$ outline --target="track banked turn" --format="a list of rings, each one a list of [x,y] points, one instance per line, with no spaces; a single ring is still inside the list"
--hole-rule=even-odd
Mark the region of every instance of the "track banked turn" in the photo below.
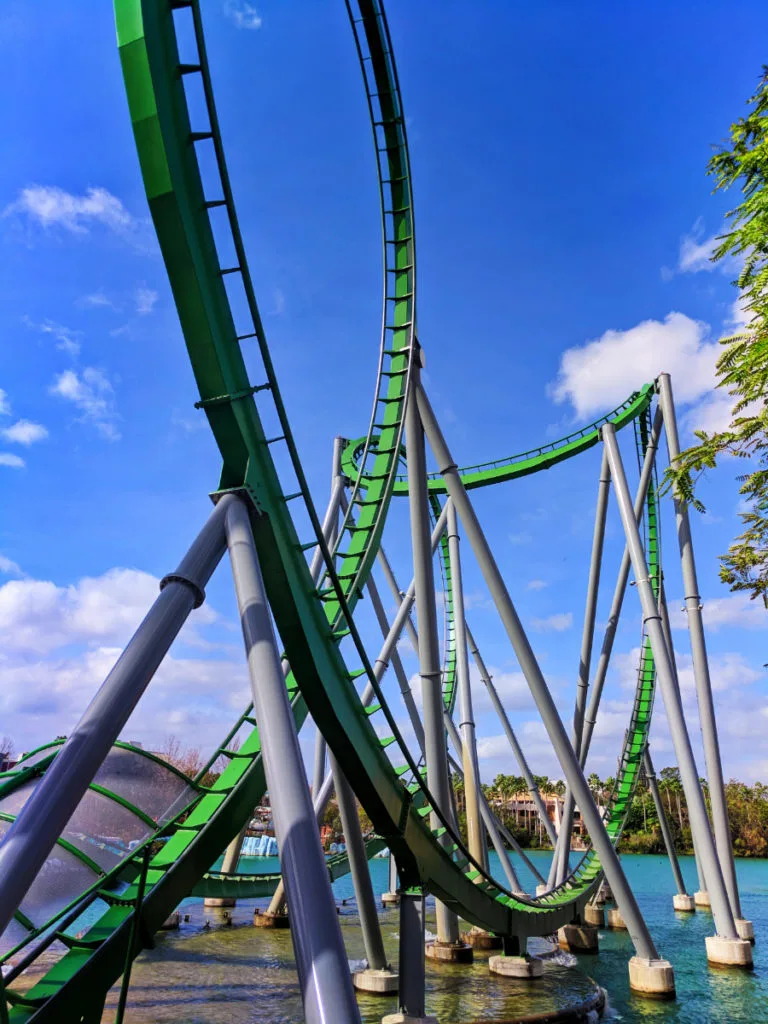
[[[382,203],[385,262],[384,310],[374,406],[367,438],[354,451],[359,474],[333,560],[325,546],[287,418],[260,319],[235,212],[215,110],[198,1],[115,0],[118,40],[133,128],[146,192],[199,392],[198,406],[206,416],[224,462],[215,499],[231,490],[247,495],[252,503],[252,528],[272,610],[291,670],[286,681],[298,728],[310,710],[382,840],[394,851],[404,886],[423,885],[472,924],[506,935],[546,934],[571,920],[596,886],[601,867],[591,852],[564,885],[538,900],[516,897],[478,870],[456,836],[447,847],[441,841],[449,827],[429,830],[430,799],[419,768],[406,749],[378,684],[373,685],[378,703],[364,708],[355,682],[375,679],[351,615],[377,553],[391,496],[408,488],[396,475],[402,439],[405,400],[415,351],[415,242],[405,125],[388,30],[379,2],[360,0],[350,11],[374,128]],[[229,764],[209,790],[199,786],[182,823],[165,826],[166,841],[151,857],[140,917],[138,952],[183,897],[192,892],[264,795],[265,783],[257,725],[247,709],[214,756],[225,755]],[[63,1006],[83,1011],[77,1020],[99,1020],[99,1001],[124,969],[137,897],[135,880],[59,961],[22,998],[10,991],[11,1022],[61,1020]],[[622,778],[634,784],[648,727],[648,687],[653,687],[653,668],[629,730],[608,829],[618,837],[628,805]],[[597,442],[595,428],[530,456],[542,469]],[[512,465],[472,467],[467,487],[523,474]],[[191,124],[185,84],[188,80],[201,83],[207,112],[206,124]],[[175,18],[190,18],[196,53],[179,55]],[[229,235],[236,262],[222,265],[214,238],[213,217]],[[311,581],[305,552],[321,544],[326,572],[318,587]],[[623,423],[643,414],[652,398],[648,387],[620,410]],[[212,147],[218,180],[203,183],[198,156],[202,146]],[[380,740],[371,722],[374,714],[385,716],[393,736]],[[226,745],[244,724],[253,728],[238,750]],[[247,374],[244,356],[245,347],[261,371],[255,382]],[[266,416],[279,422],[281,434],[267,438],[262,424]],[[397,768],[389,758],[394,742],[406,762]],[[140,851],[126,865],[135,878],[139,871]],[[299,538],[295,522],[308,521],[307,537]],[[436,496],[443,489],[437,478],[429,483]],[[341,647],[356,664],[348,669]]]

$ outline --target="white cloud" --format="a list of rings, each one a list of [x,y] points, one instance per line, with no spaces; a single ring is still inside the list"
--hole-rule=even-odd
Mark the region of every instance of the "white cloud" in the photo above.
[[[508,534],[508,539],[511,544],[517,546],[530,544],[532,540],[531,535],[525,532]]]
[[[9,427],[0,430],[0,434],[5,440],[27,446],[39,441],[43,440],[48,437],[48,431],[43,425],[27,420],[23,419],[18,421]]]
[[[74,195],[56,186],[31,185],[21,190],[16,201],[5,208],[3,215],[22,214],[45,228],[57,226],[76,234],[85,234],[92,223],[99,223],[120,235],[135,228],[135,221],[119,199],[102,187],[88,188],[83,196]]]
[[[716,265],[711,262],[711,255],[718,243],[718,236],[714,235],[708,238],[702,238],[703,232],[703,222],[698,219],[691,232],[682,237],[680,247],[678,263],[678,271],[682,273],[706,271],[712,271]]]
[[[239,28],[251,30],[257,30],[262,26],[263,20],[256,9],[249,3],[244,0],[227,0],[224,6],[225,15]]]
[[[532,618],[532,627],[538,631],[549,631],[560,632],[565,631],[571,628],[573,621],[573,616],[571,612],[565,613],[557,613],[544,618]]]
[[[136,290],[134,296],[137,314],[142,315],[147,315],[152,312],[159,297],[159,293],[145,286],[139,286]]]
[[[93,367],[86,367],[79,376],[75,371],[68,370],[56,376],[50,388],[51,393],[70,401],[82,412],[82,419],[92,423],[105,438],[115,441],[121,438],[116,426],[117,414],[114,407],[114,391],[110,382],[103,372]]]
[[[6,556],[0,554],[0,574],[23,576],[24,575],[20,567],[17,563]]]
[[[25,460],[15,454],[0,452],[0,466],[6,466],[12,468],[25,468]]]
[[[102,291],[98,291],[84,296],[77,301],[78,306],[92,308],[108,308],[116,311],[118,308],[111,298]]]
[[[727,322],[735,331],[743,330],[752,320],[755,315],[747,309],[748,297],[741,291],[732,304]]]
[[[28,316],[24,316],[23,320],[29,328],[39,331],[44,334],[51,334],[56,341],[56,347],[65,352],[74,359],[80,353],[82,333],[47,319],[41,323],[34,323]]]
[[[752,600],[744,592],[725,597],[702,600],[702,612],[704,624],[707,628],[716,631],[723,627],[739,627],[753,629],[761,629],[768,628],[768,614],[761,602]],[[670,606],[670,621],[673,629],[687,629],[687,614],[681,609],[682,603],[681,599],[678,604]]]
[[[708,340],[708,326],[677,312],[670,312],[663,321],[647,320],[627,330],[608,330],[599,338],[565,351],[562,356],[557,380],[548,386],[548,394],[559,404],[569,400],[578,416],[608,411],[644,383],[653,379],[663,371],[671,374],[677,400],[682,403],[692,402],[711,390],[714,384],[714,368],[720,348],[717,342]]]
[[[6,390],[0,389],[0,415],[11,415],[11,406]]]
[[[529,581],[526,587],[527,590],[532,591],[539,591],[544,589],[548,587],[549,583],[545,581],[538,579],[534,579]]]

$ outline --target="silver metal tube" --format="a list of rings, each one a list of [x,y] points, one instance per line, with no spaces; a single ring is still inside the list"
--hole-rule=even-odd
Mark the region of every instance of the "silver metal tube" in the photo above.
[[[673,496],[685,594],[684,601],[688,624],[704,754],[709,788],[715,843],[731,908],[735,918],[742,918],[723,777],[716,718],[713,699],[698,583],[687,503],[675,492]],[[680,446],[670,376],[662,373],[659,378],[659,397],[663,413],[671,466],[680,458]]]
[[[399,1008],[407,1021],[417,1021],[425,1019],[425,969],[424,956],[425,934],[425,897],[422,889],[404,889],[400,894],[399,927]]]
[[[455,506],[451,502],[448,513],[447,536],[451,575],[451,593],[453,605],[456,663],[460,716],[459,730],[462,740],[460,751],[463,767],[469,850],[475,860],[486,872],[488,868],[487,848],[480,813],[479,795],[481,790],[469,672],[461,564],[459,548],[459,533]]]
[[[449,494],[453,500],[490,592],[536,703],[566,779],[570,784],[608,881],[615,895],[638,955],[648,959],[658,959],[657,951],[619,861],[558,712],[489,546],[424,391],[420,386],[417,392],[419,410],[424,428]]]
[[[317,795],[319,791],[326,773],[325,767],[326,763],[327,744],[318,727],[316,734],[314,756],[312,790],[313,798]]]
[[[325,1024],[329,1021],[360,1021],[331,887],[308,790],[303,763],[258,560],[247,508],[242,499],[236,499],[227,510],[226,525],[227,539],[246,650],[255,716],[260,725],[262,753],[280,854],[281,866],[293,928],[291,932],[306,1020],[311,1024]]]
[[[221,499],[177,569],[160,583],[161,592],[44,776],[0,844],[0,930],[2,934],[42,866],[171,645],[193,609],[203,602],[205,586],[225,551],[224,519],[230,504],[237,499],[227,495]]]
[[[644,756],[644,767],[649,790],[651,793],[665,846],[677,889],[679,894],[683,895],[687,894],[668,821],[662,803],[649,751],[646,745]]]
[[[699,851],[707,883],[717,934],[727,938],[737,938],[737,932],[713,838],[710,829],[694,757],[685,721],[679,690],[676,683],[662,629],[661,618],[648,574],[648,569],[631,501],[613,425],[609,423],[602,428],[602,437],[608,453],[613,481],[630,553],[638,593],[641,601],[645,628],[650,641],[687,803],[692,832],[698,836]]]
[[[335,758],[331,752],[330,760],[334,777],[337,799],[357,906],[364,946],[369,967],[376,970],[384,970],[388,966],[378,919],[372,883],[354,793]]]
[[[442,710],[441,669],[435,601],[435,591],[430,532],[430,524],[424,432],[416,400],[420,368],[414,367],[411,387],[406,406],[405,421],[411,536],[412,540],[416,604],[419,635],[419,666],[421,682],[428,786],[444,816],[450,815],[451,791]],[[439,942],[456,944],[459,940],[458,916],[437,900],[437,930]],[[434,812],[430,817],[432,829],[441,828],[441,821]]]
[[[384,550],[383,546],[380,546],[377,555],[380,564],[387,583],[397,604],[401,602],[405,596],[404,592],[400,590],[389,561]],[[413,622],[409,614],[405,624],[414,652],[418,655],[418,640]]]

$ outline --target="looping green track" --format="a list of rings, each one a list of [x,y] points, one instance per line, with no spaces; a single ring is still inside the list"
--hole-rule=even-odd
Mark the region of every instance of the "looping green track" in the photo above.
[[[260,318],[235,211],[215,109],[198,0],[115,0],[119,48],[142,177],[199,393],[198,406],[206,416],[222,457],[222,473],[214,498],[233,490],[251,499],[253,532],[274,617],[292,670],[286,681],[298,728],[310,710],[380,836],[396,856],[403,885],[423,885],[471,923],[504,935],[546,934],[570,920],[596,886],[601,867],[591,851],[565,884],[542,899],[518,899],[478,869],[446,821],[433,833],[428,825],[432,801],[418,766],[404,745],[351,617],[377,553],[392,495],[407,492],[407,482],[396,478],[406,400],[415,351],[416,268],[412,194],[404,118],[388,29],[379,0],[360,0],[349,8],[373,122],[384,226],[384,309],[373,414],[366,439],[355,448],[353,496],[334,556],[325,545],[290,428]],[[192,892],[262,798],[265,785],[258,730],[249,708],[213,757],[224,756],[229,764],[208,791],[199,786],[186,816],[161,830],[164,841],[151,858],[139,929],[140,945],[144,947],[182,898]],[[99,1002],[124,968],[137,897],[135,879],[71,948],[22,998],[10,990],[10,1022],[98,1019]],[[608,826],[618,838],[647,735],[653,686],[653,662],[645,660]],[[597,443],[597,424],[581,433],[506,463],[471,467],[464,476],[467,487],[508,479],[552,465]],[[610,416],[619,427],[644,413],[652,399],[650,385]],[[201,85],[207,114],[203,124],[190,123],[187,82]],[[326,573],[317,587],[310,578],[305,552],[320,544]],[[179,55],[176,19],[190,19],[196,52]],[[217,173],[212,181],[203,178],[198,157],[203,146],[211,148]],[[364,708],[355,685],[358,678],[372,681],[378,704]],[[227,233],[236,263],[222,265],[215,239]],[[121,868],[136,879],[143,851],[140,847]],[[454,702],[449,638],[445,693],[448,707]],[[243,725],[252,729],[237,751],[226,746]],[[380,740],[372,722],[383,714],[392,735]],[[245,351],[260,369],[253,381],[246,372]],[[268,438],[263,423],[277,420],[280,435]],[[396,768],[387,749],[394,745],[405,763]],[[436,501],[443,484],[434,477],[429,484]],[[298,522],[308,524],[303,538],[296,533]]]

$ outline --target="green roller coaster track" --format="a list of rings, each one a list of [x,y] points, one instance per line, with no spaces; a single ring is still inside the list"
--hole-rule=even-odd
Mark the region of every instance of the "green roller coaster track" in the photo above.
[[[590,850],[564,884],[538,899],[513,896],[475,864],[447,821],[433,832],[428,825],[433,802],[418,766],[406,748],[367,657],[352,614],[377,554],[392,495],[407,493],[407,481],[397,475],[403,435],[405,399],[417,350],[415,232],[405,123],[389,33],[380,0],[361,0],[348,4],[373,126],[381,198],[384,258],[383,317],[373,412],[366,437],[348,446],[343,469],[352,483],[352,497],[333,553],[324,543],[274,371],[239,230],[215,107],[198,0],[115,0],[118,44],[143,181],[199,393],[197,405],[207,419],[223,460],[216,500],[229,490],[247,494],[253,506],[252,527],[269,599],[291,671],[285,679],[298,729],[311,712],[381,839],[396,856],[403,885],[423,885],[467,921],[501,935],[550,934],[582,908],[600,879],[600,863]],[[266,882],[217,877],[209,869],[264,795],[265,781],[258,730],[249,707],[210,759],[226,758],[226,768],[209,788],[197,778],[190,803],[80,898],[99,896],[105,911],[77,940],[61,931],[69,950],[24,993],[8,988],[9,1023],[98,1019],[106,992],[123,971],[132,939],[144,852],[150,850],[135,956],[185,895],[236,889],[238,896]],[[561,441],[503,461],[470,467],[462,472],[466,487],[479,487],[546,469],[595,445],[601,422],[640,422],[639,447],[644,445],[653,385],[647,385],[606,418]],[[649,726],[654,684],[653,660],[644,641],[635,701],[606,827],[617,841],[637,777]],[[645,525],[652,574],[658,578],[656,495],[652,487],[647,495]],[[0,779],[0,796],[45,770],[56,753]],[[453,707],[455,662],[449,606],[446,635],[444,702]],[[202,85],[207,113],[204,123],[191,123],[185,84],[193,80]],[[189,19],[197,53],[178,56],[177,20]],[[305,552],[320,545],[325,571],[318,586],[311,581]],[[222,266],[214,236],[226,229],[236,262]],[[214,154],[215,180],[203,179],[199,157],[205,147]],[[372,682],[377,700],[363,707],[356,680]],[[444,489],[438,476],[429,481],[435,513]],[[374,726],[375,715],[383,716],[392,734],[380,739]],[[237,750],[227,746],[245,725],[252,729]],[[267,437],[262,423],[277,419],[280,436]],[[252,381],[246,370],[244,352],[261,368]],[[80,905],[77,900],[56,917],[59,922]],[[400,766],[390,760],[393,748],[403,757]],[[299,521],[307,525],[305,538],[296,532]],[[116,893],[115,882],[129,883]]]

